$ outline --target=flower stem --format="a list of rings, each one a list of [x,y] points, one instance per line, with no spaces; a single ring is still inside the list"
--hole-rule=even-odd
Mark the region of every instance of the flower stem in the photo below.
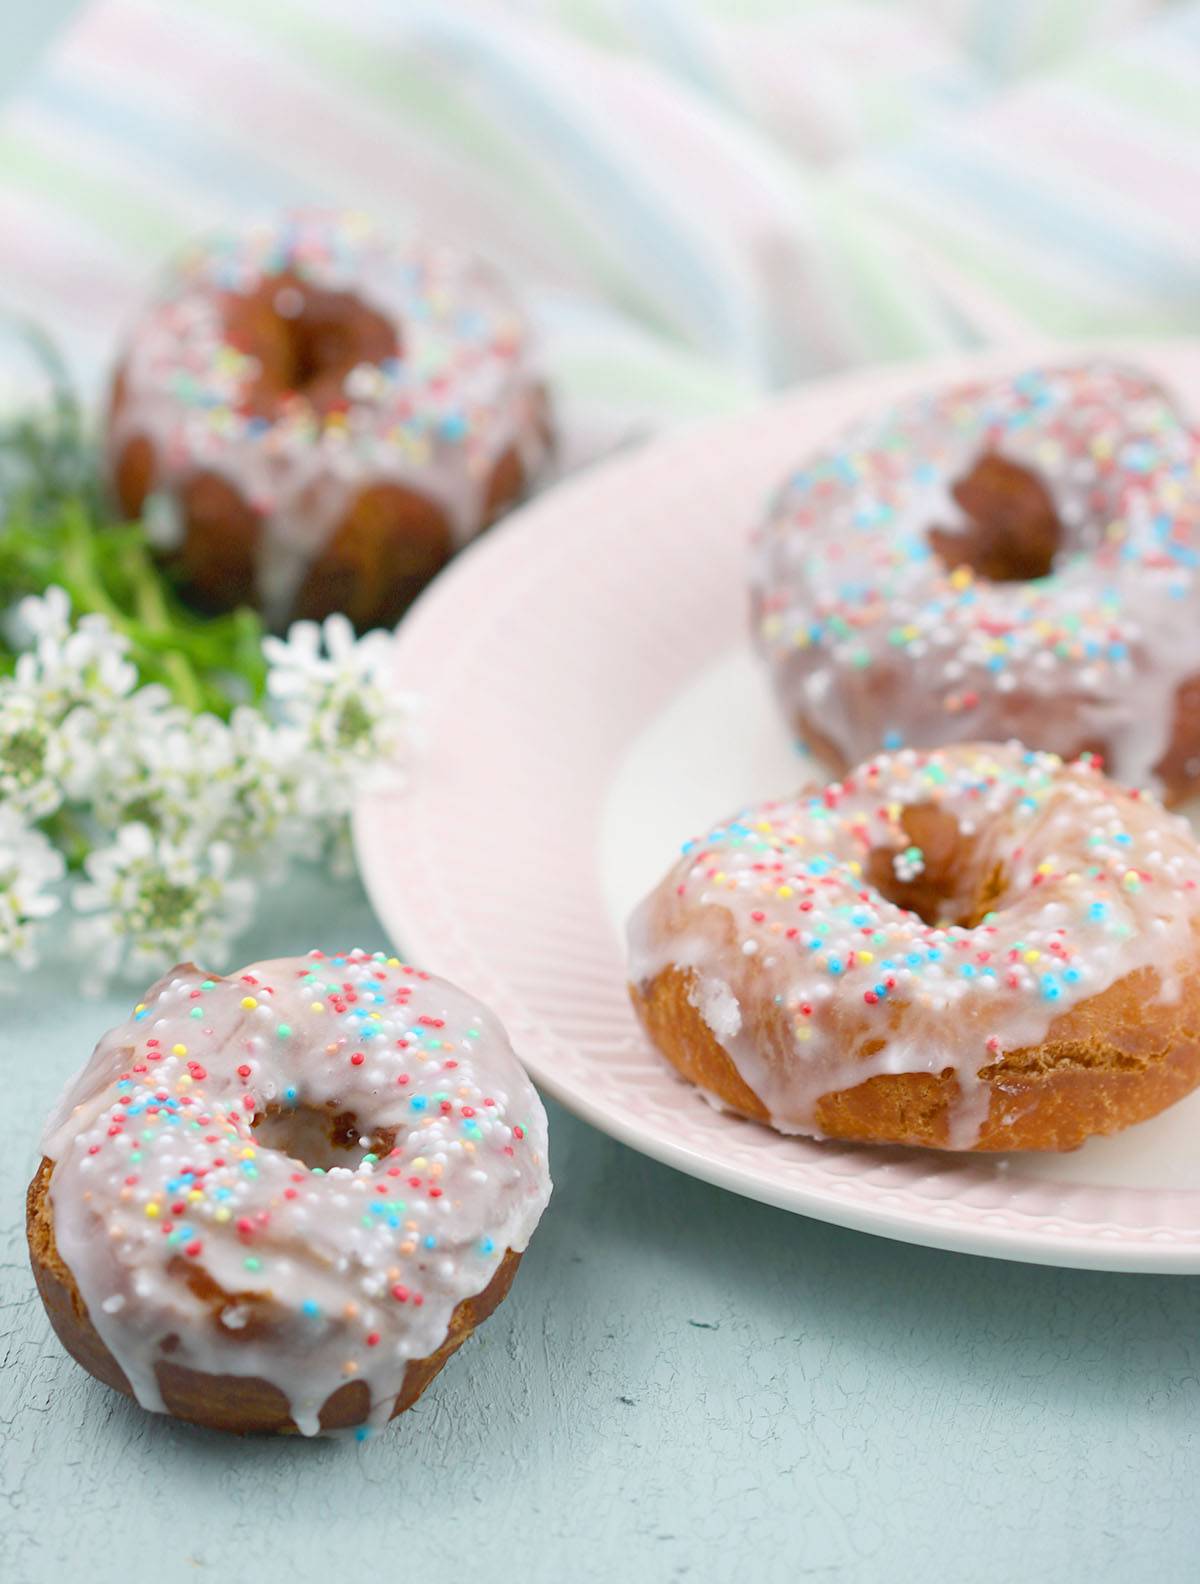
[[[151,633],[168,637],[172,635],[173,626],[157,575],[144,549],[138,543],[125,546],[123,565],[133,590],[136,612],[140,621]],[[180,703],[194,713],[205,709],[205,694],[195,669],[180,648],[173,645],[162,652],[162,664],[172,691]]]
[[[77,872],[83,868],[84,861],[93,845],[83,820],[78,812],[64,805],[42,822],[42,827],[46,834],[63,855],[70,871]]]

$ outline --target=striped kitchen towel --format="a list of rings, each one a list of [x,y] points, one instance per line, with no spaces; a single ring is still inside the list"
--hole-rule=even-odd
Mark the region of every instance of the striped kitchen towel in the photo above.
[[[1068,334],[1200,332],[1200,3],[1112,0],[409,0],[95,0],[0,121],[0,302],[52,330],[86,390],[97,389],[118,332],[163,257],[193,230],[282,204],[309,200],[367,208],[400,227],[419,226],[490,253],[522,283],[543,337],[575,459],[677,418],[735,408],[767,389],[826,370],[1032,332]]]

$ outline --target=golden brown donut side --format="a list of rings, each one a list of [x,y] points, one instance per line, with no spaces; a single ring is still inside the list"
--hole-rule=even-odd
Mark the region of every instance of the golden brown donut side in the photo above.
[[[1040,1046],[1007,1052],[980,1072],[991,1090],[988,1111],[973,1150],[1072,1150],[1095,1134],[1111,1134],[1156,1115],[1200,1086],[1200,964],[1198,960],[1185,976],[1177,1001],[1156,1001],[1161,982],[1153,969],[1140,969],[1057,1017]],[[825,1136],[856,1142],[945,1147],[959,1080],[948,1070],[939,1075],[917,1073],[877,1075],[859,1085],[822,1096],[815,1108],[815,1125]],[[630,985],[634,1007],[650,1039],[677,1071],[735,1112],[768,1123],[767,1107],[748,1085],[691,1000],[694,972],[671,966],[644,986]],[[789,1047],[788,1037],[773,1007],[742,1007],[749,1035],[778,1061]],[[902,1022],[905,1008],[897,1002],[892,1017]]]
[[[31,1263],[38,1290],[54,1330],[65,1348],[93,1377],[128,1396],[133,1394],[127,1378],[93,1325],[74,1278],[57,1251],[49,1190],[54,1164],[44,1157],[27,1191],[26,1226]],[[209,1375],[164,1361],[155,1370],[166,1409],[175,1418],[200,1426],[239,1433],[298,1433],[281,1390],[259,1377]],[[485,1289],[461,1301],[453,1311],[447,1336],[435,1353],[409,1362],[390,1417],[411,1408],[450,1357],[507,1296],[522,1255],[509,1248]],[[351,1429],[365,1422],[370,1408],[366,1384],[351,1380],[328,1396],[319,1415],[322,1431]],[[229,1296],[216,1290],[214,1307]]]

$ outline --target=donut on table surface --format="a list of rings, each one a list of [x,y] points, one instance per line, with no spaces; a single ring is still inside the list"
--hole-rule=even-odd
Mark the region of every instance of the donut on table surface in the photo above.
[[[752,598],[756,633],[789,724],[840,772],[881,749],[1015,738],[1068,757],[1097,752],[1113,775],[1177,800],[1200,781],[1200,441],[1162,388],[1136,371],[1098,363],[1049,368],[912,398],[861,424],[803,465],[784,486],[752,546]]]
[[[479,261],[447,247],[393,243],[358,215],[304,211],[199,242],[183,255],[133,328],[115,375],[106,442],[114,489],[123,511],[145,515],[188,596],[209,609],[258,604],[273,625],[343,609],[359,626],[391,622],[458,548],[522,496],[546,460],[550,441],[546,396],[532,355],[528,325],[504,283]]]
[[[630,976],[633,1003],[651,1040],[674,1066],[721,1106],[789,1132],[861,1141],[982,1150],[1068,1149],[1154,1115],[1200,1084],[1200,847],[1185,822],[1145,795],[1119,789],[1086,760],[1071,764],[1019,746],[972,745],[878,756],[839,783],[744,811],[683,848],[683,855],[630,920]]]
[[[504,1297],[550,1194],[544,1111],[496,1019],[463,991],[379,953],[262,962],[226,979],[181,965],[155,985],[127,1022],[106,1034],[46,1125],[43,1161],[29,1189],[27,1231],[38,1288],[60,1341],[90,1373],[153,1410],[222,1430],[314,1433],[377,1426],[412,1404],[455,1349]]]

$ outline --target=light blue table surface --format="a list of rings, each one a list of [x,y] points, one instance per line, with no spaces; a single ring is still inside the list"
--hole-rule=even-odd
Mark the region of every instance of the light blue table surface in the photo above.
[[[340,1579],[586,1581],[914,1581],[1191,1581],[1200,1576],[1200,1282],[1019,1267],[892,1244],[741,1201],[637,1156],[550,1105],[555,1196],[510,1297],[412,1412],[374,1442],[354,1444],[240,1442],[152,1418],[86,1377],[59,1349],[37,1301],[26,1260],[22,1201],[42,1114],[102,1029],[125,1012],[128,996],[81,1002],[69,971],[49,968],[0,1005],[0,1105],[7,1120],[0,1157],[0,1579],[7,1583]],[[294,882],[244,948],[244,958],[380,940],[357,886],[328,887],[311,879]],[[0,96],[13,86],[70,1],[0,0]]]

